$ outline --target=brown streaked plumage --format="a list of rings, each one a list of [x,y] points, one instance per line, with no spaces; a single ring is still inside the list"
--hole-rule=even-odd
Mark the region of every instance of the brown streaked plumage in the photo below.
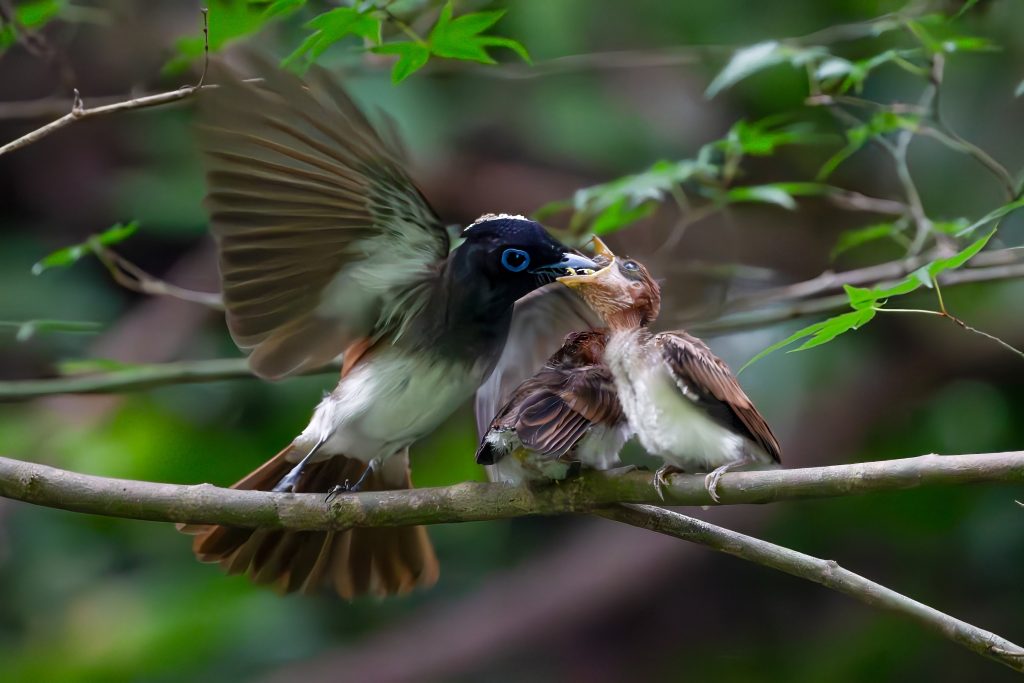
[[[613,257],[612,263],[593,274],[568,276],[559,280],[572,288],[608,323],[608,342],[604,357],[613,375],[623,409],[639,441],[650,454],[663,458],[665,465],[655,478],[659,488],[667,473],[686,469],[709,472],[705,482],[713,499],[717,500],[716,487],[720,476],[733,467],[756,463],[780,463],[782,451],[772,431],[725,363],[713,354],[705,343],[683,331],[654,334],[647,327],[657,318],[660,308],[660,288],[642,265],[632,260],[617,259],[599,242],[600,250]]]
[[[604,332],[591,330],[570,333],[559,350],[546,362],[543,368],[516,388],[508,401],[495,416],[482,439],[476,455],[478,463],[491,466],[489,473],[495,479],[515,484],[525,480],[562,479],[573,461],[599,469],[606,469],[618,464],[617,454],[628,437],[628,427],[616,394],[612,375],[602,359],[606,342]]]

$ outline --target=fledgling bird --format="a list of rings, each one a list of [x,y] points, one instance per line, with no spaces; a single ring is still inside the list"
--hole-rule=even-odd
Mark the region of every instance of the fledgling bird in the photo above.
[[[497,364],[510,331],[515,300],[575,268],[594,268],[595,263],[558,243],[537,223],[518,215],[486,214],[464,230],[454,250],[445,227],[405,171],[400,150],[383,139],[339,86],[314,68],[306,82],[263,63],[264,80],[252,84],[224,72],[217,88],[200,94],[200,143],[207,163],[207,203],[217,244],[228,326],[238,347],[251,350],[250,367],[263,378],[282,378],[343,358],[340,382],[317,406],[307,427],[285,449],[233,487],[243,489],[327,493],[339,485],[353,491],[411,488],[407,449],[432,431],[477,389]],[[265,530],[190,524],[196,557],[287,592],[330,585],[342,596],[402,593],[437,580],[438,564],[424,527],[354,529],[334,532]]]
[[[596,469],[608,469],[619,464],[618,453],[631,434],[617,397],[613,378],[603,359],[607,337],[603,331],[588,330],[568,334],[561,348],[545,363],[543,368],[516,388],[511,397],[494,418],[476,453],[476,463],[487,465],[492,479],[514,484],[530,481],[563,480],[574,462]]]
[[[724,362],[713,354],[703,341],[682,331],[653,333],[648,328],[660,312],[660,289],[644,266],[634,260],[617,258],[597,239],[598,253],[613,259],[610,264],[590,274],[575,274],[558,279],[575,290],[608,325],[608,340],[603,359],[611,370],[622,407],[631,427],[645,451],[665,461],[654,478],[658,491],[671,471],[707,471],[705,482],[712,499],[718,502],[717,487],[720,477],[729,469],[746,465],[781,463],[781,450],[775,435]]]

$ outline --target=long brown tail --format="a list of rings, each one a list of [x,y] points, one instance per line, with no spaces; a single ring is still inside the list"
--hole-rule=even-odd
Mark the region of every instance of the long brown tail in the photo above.
[[[216,525],[179,525],[179,530],[194,535],[193,552],[201,562],[218,562],[228,574],[246,573],[256,584],[269,584],[282,593],[300,591],[305,594],[313,593],[323,585],[330,586],[347,600],[367,593],[381,596],[407,593],[416,587],[434,585],[439,575],[439,565],[425,528],[421,526],[368,528],[358,528],[341,531],[304,531],[258,530]],[[296,491],[324,493],[346,480],[355,481],[365,468],[364,462],[340,456],[308,464],[296,487]],[[392,490],[412,487],[406,453],[398,453],[389,458],[385,467],[369,475],[363,485],[363,490]],[[286,458],[292,450],[291,445],[231,488],[269,491],[295,465]]]

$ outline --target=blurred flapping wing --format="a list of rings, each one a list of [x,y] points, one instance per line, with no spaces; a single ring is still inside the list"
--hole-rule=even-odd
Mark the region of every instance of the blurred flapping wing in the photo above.
[[[282,377],[325,364],[342,353],[351,343],[387,332],[421,303],[420,293],[450,249],[445,228],[403,168],[399,152],[381,138],[343,90],[315,68],[306,82],[273,66],[253,60],[265,78],[262,82],[244,82],[226,69],[218,69],[218,87],[203,92],[200,101],[200,139],[207,165],[208,197],[212,231],[218,243],[223,293],[229,329],[239,347],[252,350],[249,363],[263,377]]]

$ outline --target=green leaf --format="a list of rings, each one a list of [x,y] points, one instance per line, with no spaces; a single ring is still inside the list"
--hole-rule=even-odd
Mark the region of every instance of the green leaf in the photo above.
[[[283,16],[292,13],[301,8],[306,4],[306,0],[276,0],[268,5],[263,12],[263,16],[268,19]]]
[[[898,114],[888,110],[878,111],[867,123],[847,129],[847,144],[835,154],[822,166],[817,175],[817,180],[825,180],[833,173],[838,166],[859,150],[868,142],[873,139],[895,131],[904,130],[916,131],[920,124],[920,117],[914,115]]]
[[[438,19],[428,38],[430,51],[437,56],[492,64],[496,62],[485,49],[489,46],[506,47],[516,52],[520,57],[529,63],[529,55],[523,46],[518,42],[508,38],[480,35],[486,30],[490,28],[503,17],[507,10],[490,11],[471,13],[453,18],[453,2],[449,0],[443,7]]]
[[[844,284],[844,288],[851,306],[856,310],[881,306],[889,298],[913,292],[923,284],[913,276],[908,277],[894,285],[883,288],[862,288]]]
[[[932,287],[936,277],[943,272],[959,268],[984,248],[996,231],[994,228],[993,230],[953,256],[935,260],[915,271],[914,276],[927,286]]]
[[[581,189],[574,194],[573,203],[576,210],[592,215],[596,215],[625,198],[629,207],[634,207],[650,200],[660,201],[666,194],[682,183],[696,176],[713,173],[715,167],[697,160],[684,160],[677,162],[662,161],[657,162],[645,171],[637,174],[622,177],[604,184]]]
[[[736,51],[726,65],[712,81],[704,93],[707,98],[712,98],[725,89],[761,71],[780,64],[788,63],[794,66],[802,66],[828,54],[822,47],[797,48],[775,41],[766,41]]]
[[[899,233],[902,228],[898,223],[885,222],[845,231],[840,235],[830,254],[830,259],[834,260],[840,255],[854,248],[870,242],[891,237]]]
[[[950,221],[932,221],[932,227],[933,231],[944,234],[953,235],[957,235],[963,232],[970,223],[966,218],[961,217]]]
[[[792,351],[800,351],[815,347],[831,341],[841,334],[860,327],[868,322],[874,317],[875,312],[872,308],[851,311],[802,328],[785,339],[766,348],[749,360],[740,368],[739,373],[759,360],[776,351],[791,345],[802,339],[806,340],[802,345]]]
[[[780,126],[780,116],[773,116],[751,123],[743,119],[735,123],[724,138],[711,144],[715,148],[729,155],[770,156],[780,146],[796,144],[815,144],[832,139],[832,137],[815,132],[810,124],[800,123]]]
[[[992,211],[974,223],[956,233],[958,237],[970,234],[979,228],[990,223],[1001,219],[1010,213],[1024,207],[1024,197],[1021,197]]]
[[[0,327],[12,327],[16,329],[15,337],[16,341],[21,342],[27,341],[33,337],[39,332],[68,333],[74,334],[91,333],[99,332],[102,328],[101,324],[96,322],[51,320],[39,319],[41,320],[17,321],[0,321]]]
[[[984,37],[970,36],[955,36],[941,41],[940,45],[943,52],[949,53],[960,52],[992,52],[999,51],[1003,48]]]
[[[876,311],[870,308],[866,308],[839,315],[825,321],[825,325],[803,344],[789,353],[810,349],[824,344],[849,331],[858,329],[875,317]]]
[[[239,0],[206,0],[205,4],[208,10],[208,44],[211,52],[217,52],[231,42],[261,29],[267,21],[263,6]],[[165,75],[178,73],[186,69],[191,62],[204,54],[204,40],[200,26],[198,25],[188,36],[178,39],[175,44],[178,54],[167,63],[162,70]]]
[[[94,245],[110,246],[123,241],[134,234],[138,229],[138,223],[134,221],[125,225],[119,223],[99,234],[90,236],[85,242],[62,248],[49,254],[32,266],[31,271],[35,276],[52,267],[67,266],[94,252]]]
[[[67,4],[66,0],[29,0],[15,5],[14,10],[17,25],[32,29],[37,29],[42,27],[51,20],[57,17]],[[0,52],[16,42],[15,27],[10,23],[0,20]]]
[[[611,205],[598,215],[591,227],[591,231],[598,236],[609,234],[650,215],[656,209],[657,204],[649,201],[634,207],[629,206],[627,197],[622,197],[619,201]]]
[[[826,185],[815,183],[792,182],[788,183],[775,183],[753,186],[744,186],[732,188],[723,195],[728,202],[760,202],[774,204],[790,210],[795,210],[797,205],[793,197],[825,194],[833,189]]]
[[[430,54],[429,48],[419,43],[408,41],[392,42],[373,48],[374,52],[381,54],[394,54],[399,56],[392,70],[392,82],[397,84],[406,79],[413,73],[423,67],[428,61]]]
[[[93,374],[103,372],[114,372],[132,369],[140,366],[137,364],[123,362],[111,359],[95,358],[97,359],[72,359],[60,361],[57,365],[58,370],[61,375],[76,375]]]
[[[302,58],[303,65],[307,67],[314,62],[331,46],[350,35],[358,36],[375,43],[379,42],[381,22],[368,12],[361,12],[349,7],[340,7],[316,16],[304,26],[315,31],[303,41],[300,46],[282,61],[282,66],[293,66]]]

